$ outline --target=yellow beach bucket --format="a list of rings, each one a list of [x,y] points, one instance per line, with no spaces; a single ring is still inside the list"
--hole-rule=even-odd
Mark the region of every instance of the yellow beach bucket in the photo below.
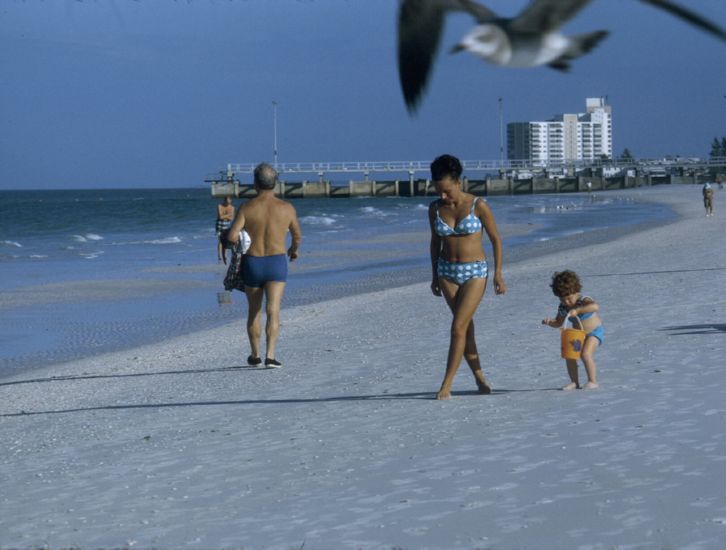
[[[576,360],[580,358],[586,335],[581,322],[579,318],[575,317],[580,327],[579,329],[571,328],[565,328],[561,329],[561,356],[565,359],[572,359]]]

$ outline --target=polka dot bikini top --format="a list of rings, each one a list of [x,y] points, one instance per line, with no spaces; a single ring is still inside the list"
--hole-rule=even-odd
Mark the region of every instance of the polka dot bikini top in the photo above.
[[[482,231],[482,224],[480,220],[475,214],[475,206],[480,197],[475,197],[471,207],[470,213],[464,218],[458,222],[454,228],[444,222],[439,215],[438,204],[436,208],[435,230],[437,234],[442,237],[457,235],[468,235]]]

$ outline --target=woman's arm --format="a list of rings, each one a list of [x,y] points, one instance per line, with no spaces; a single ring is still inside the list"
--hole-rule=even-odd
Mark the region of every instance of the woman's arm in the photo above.
[[[476,212],[483,225],[489,239],[492,245],[495,265],[494,282],[496,294],[504,294],[507,290],[503,277],[502,265],[503,261],[503,252],[502,241],[498,231],[494,217],[488,205],[485,201],[481,200],[477,202]]]
[[[436,208],[434,200],[429,207],[429,220],[431,236],[430,245],[430,255],[432,271],[432,279],[431,288],[434,295],[441,296],[441,291],[438,282],[438,274],[437,270],[439,257],[441,252],[441,238],[435,231]]]

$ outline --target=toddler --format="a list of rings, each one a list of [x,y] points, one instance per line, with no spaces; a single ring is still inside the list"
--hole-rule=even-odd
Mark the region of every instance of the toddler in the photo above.
[[[554,273],[551,284],[553,294],[559,298],[560,304],[555,319],[543,319],[541,323],[554,328],[560,328],[568,318],[578,317],[586,334],[581,356],[589,381],[584,385],[584,389],[598,389],[597,376],[597,369],[594,357],[594,352],[604,340],[604,329],[598,313],[599,307],[595,300],[587,296],[581,296],[581,282],[575,271],[566,270]],[[571,382],[564,386],[563,390],[580,389],[577,360],[571,359],[566,359],[567,370]]]

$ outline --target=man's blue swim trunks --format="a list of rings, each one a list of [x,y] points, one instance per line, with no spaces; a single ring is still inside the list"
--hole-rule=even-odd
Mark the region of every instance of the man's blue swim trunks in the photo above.
[[[254,256],[246,255],[244,260],[243,269],[243,277],[245,286],[257,288],[263,287],[268,282],[286,282],[288,270],[287,254],[278,254],[280,255],[262,256]]]

